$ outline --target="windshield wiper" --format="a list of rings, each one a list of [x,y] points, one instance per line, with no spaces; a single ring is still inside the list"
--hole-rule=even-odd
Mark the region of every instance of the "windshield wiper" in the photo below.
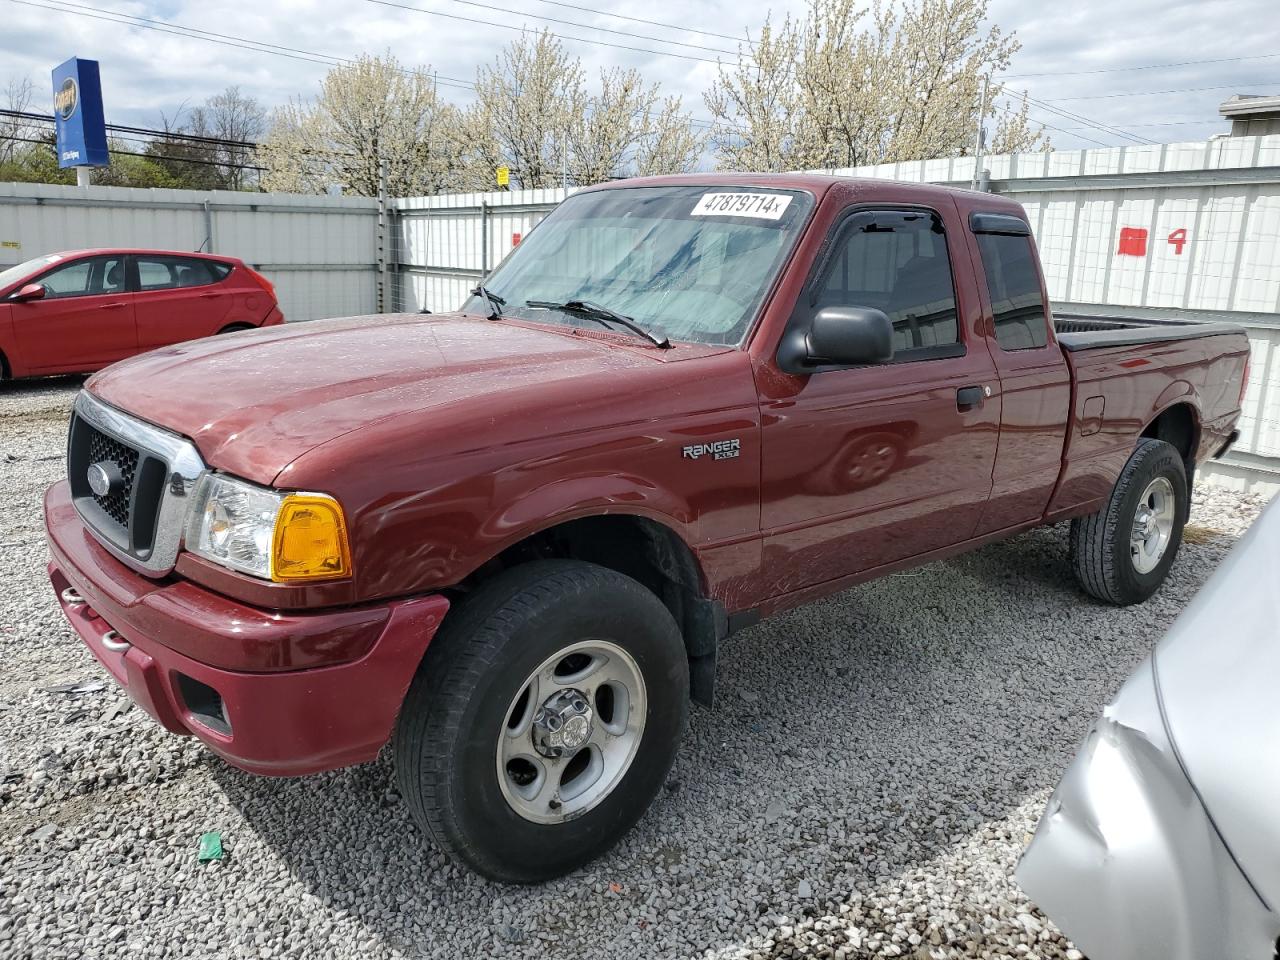
[[[501,312],[500,307],[506,305],[506,300],[499,296],[488,291],[486,287],[482,284],[477,286],[471,291],[471,295],[480,297],[484,301],[490,312],[488,319],[493,320],[501,319]]]
[[[671,344],[667,337],[657,335],[646,329],[630,318],[608,308],[592,302],[575,299],[563,302],[535,300],[526,301],[526,306],[541,309],[551,309],[579,315],[595,321],[606,327],[612,322],[623,326],[662,349],[670,348]]]

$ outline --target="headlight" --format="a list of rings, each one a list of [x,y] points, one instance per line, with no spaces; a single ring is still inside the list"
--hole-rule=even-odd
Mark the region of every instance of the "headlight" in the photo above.
[[[186,535],[186,548],[191,552],[228,567],[256,577],[282,582],[336,578],[351,572],[350,554],[343,513],[337,501],[324,494],[286,493],[265,488],[219,474],[205,474],[196,493]]]

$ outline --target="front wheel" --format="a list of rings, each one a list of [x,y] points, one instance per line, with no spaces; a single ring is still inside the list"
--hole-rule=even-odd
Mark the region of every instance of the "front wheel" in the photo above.
[[[447,853],[488,878],[510,882],[537,882],[566,873],[605,852],[640,818],[662,785],[671,766],[686,717],[688,694],[687,660],[681,635],[669,611],[652,592],[631,578],[599,566],[573,561],[539,561],[516,567],[485,583],[456,608],[430,647],[402,709],[395,736],[395,759],[400,787],[415,818]]]
[[[1070,550],[1073,569],[1082,588],[1097,599],[1118,605],[1129,605],[1147,600],[1164,581],[1178,551],[1189,507],[1185,465],[1179,452],[1167,442],[1146,438],[1140,440],[1114,487],[1107,505],[1098,513],[1071,521]]]

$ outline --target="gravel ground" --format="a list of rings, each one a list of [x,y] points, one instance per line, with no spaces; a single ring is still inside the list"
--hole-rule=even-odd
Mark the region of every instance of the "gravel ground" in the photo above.
[[[1094,717],[1259,511],[1261,500],[1212,490],[1196,495],[1190,539],[1164,590],[1144,606],[1122,611],[1092,603],[1071,585],[1064,527],[1040,530],[955,560],[887,578],[742,632],[723,651],[716,709],[696,709],[669,786],[642,823],[612,854],[576,875],[531,890],[489,884],[446,862],[412,824],[386,762],[289,782],[256,778],[231,769],[191,740],[166,735],[120,693],[63,624],[43,572],[39,497],[61,473],[66,413],[80,381],[69,379],[0,388],[0,635],[5,663],[0,692],[0,957],[19,957],[640,957],[1080,957],[1014,884],[1012,870],[1052,787]],[[222,861],[197,862],[198,837],[219,830],[227,853]],[[60,684],[102,680],[81,694],[51,691]]]

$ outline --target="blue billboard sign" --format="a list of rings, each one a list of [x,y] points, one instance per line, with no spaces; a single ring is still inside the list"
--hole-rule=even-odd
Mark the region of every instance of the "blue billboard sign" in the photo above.
[[[52,71],[54,111],[58,160],[61,168],[87,166],[108,166],[109,159],[98,61],[71,58]]]

